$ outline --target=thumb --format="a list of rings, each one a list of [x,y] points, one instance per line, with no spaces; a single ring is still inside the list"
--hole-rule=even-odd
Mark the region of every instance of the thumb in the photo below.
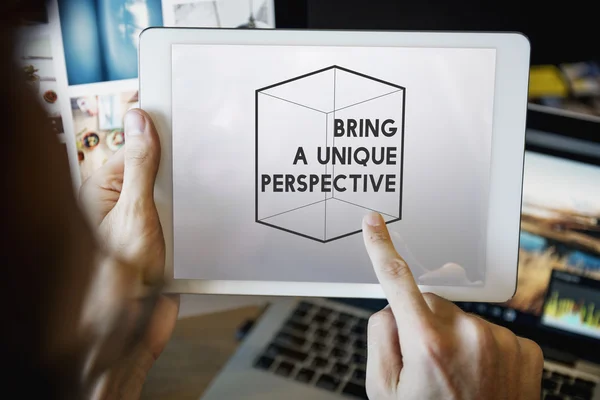
[[[122,196],[134,201],[152,198],[154,186],[160,159],[160,142],[153,122],[148,114],[142,110],[138,109],[131,109],[125,116],[125,121],[124,172],[123,179]]]

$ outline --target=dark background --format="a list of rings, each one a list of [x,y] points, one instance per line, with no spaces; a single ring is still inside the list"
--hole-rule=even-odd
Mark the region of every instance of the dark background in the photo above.
[[[524,1],[428,0],[275,0],[276,23],[278,28],[347,29],[396,30],[479,31],[504,31],[521,32],[529,38],[532,47],[531,64],[557,64],[563,62],[574,62],[600,59],[600,47],[597,42],[599,35],[600,19],[592,6],[592,2],[577,0],[565,2],[535,1]]]
[[[591,0],[571,0],[563,2],[515,0],[492,1],[462,0],[275,0],[276,28],[344,29],[369,30],[466,31],[504,31],[521,32],[529,38],[531,45],[531,63],[535,65],[600,60],[600,47],[597,42],[600,31],[600,19]],[[20,11],[21,20],[31,22],[45,22],[46,16],[43,7],[44,0],[1,0],[0,7]]]

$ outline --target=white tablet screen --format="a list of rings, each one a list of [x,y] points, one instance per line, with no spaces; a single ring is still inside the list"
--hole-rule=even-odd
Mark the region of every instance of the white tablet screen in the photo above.
[[[173,44],[172,48],[174,272],[177,279],[363,283],[377,282],[361,238],[361,218],[371,210],[379,211],[386,220],[398,252],[407,260],[420,284],[479,285],[485,281],[485,257],[496,54],[495,49],[224,45]]]

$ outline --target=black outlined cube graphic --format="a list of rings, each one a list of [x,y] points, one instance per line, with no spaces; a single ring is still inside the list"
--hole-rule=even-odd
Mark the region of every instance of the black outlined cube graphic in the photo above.
[[[362,217],[371,210],[381,213],[388,224],[402,219],[402,176],[404,137],[404,116],[406,91],[404,87],[337,66],[332,66],[256,90],[256,222],[310,239],[325,243],[361,232]],[[323,192],[320,188],[312,192],[262,190],[262,176],[288,176],[331,174],[332,179],[338,176],[345,177],[344,184],[348,188],[355,184],[350,176],[373,174],[377,179],[380,175],[394,175],[394,191],[375,191],[361,179],[357,179],[357,190]],[[382,148],[395,147],[395,163],[391,165],[370,163],[367,167],[353,162],[342,164],[330,161],[324,165],[317,161],[317,149],[324,151],[327,147],[339,149],[375,148],[378,160]],[[350,120],[356,120],[355,136],[334,137],[335,120],[343,120],[347,129]],[[303,148],[308,163],[293,163],[299,147]],[[380,133],[385,120],[388,134],[392,126],[398,129],[394,135],[387,136]],[[365,138],[366,120],[370,121],[370,135]],[[380,130],[377,138],[372,134],[375,122]],[[363,138],[359,135],[362,128]]]

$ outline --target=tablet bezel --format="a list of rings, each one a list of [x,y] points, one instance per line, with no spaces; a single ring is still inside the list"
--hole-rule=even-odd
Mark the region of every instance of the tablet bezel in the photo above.
[[[419,286],[423,292],[432,292],[453,301],[470,301],[503,302],[512,297],[516,291],[526,119],[530,48],[529,40],[520,33],[490,33],[358,31],[183,28],[148,28],[140,34],[139,55],[139,105],[153,117],[161,139],[162,155],[155,188],[155,198],[166,242],[166,292],[187,293],[374,298],[383,298],[384,294],[379,284],[253,281],[226,281],[173,279],[173,192],[171,130],[171,96],[172,90],[171,67],[171,45],[176,44],[207,44],[349,46],[454,48],[496,48],[496,70],[488,221],[486,247],[486,268],[484,285],[475,287],[459,286]]]

